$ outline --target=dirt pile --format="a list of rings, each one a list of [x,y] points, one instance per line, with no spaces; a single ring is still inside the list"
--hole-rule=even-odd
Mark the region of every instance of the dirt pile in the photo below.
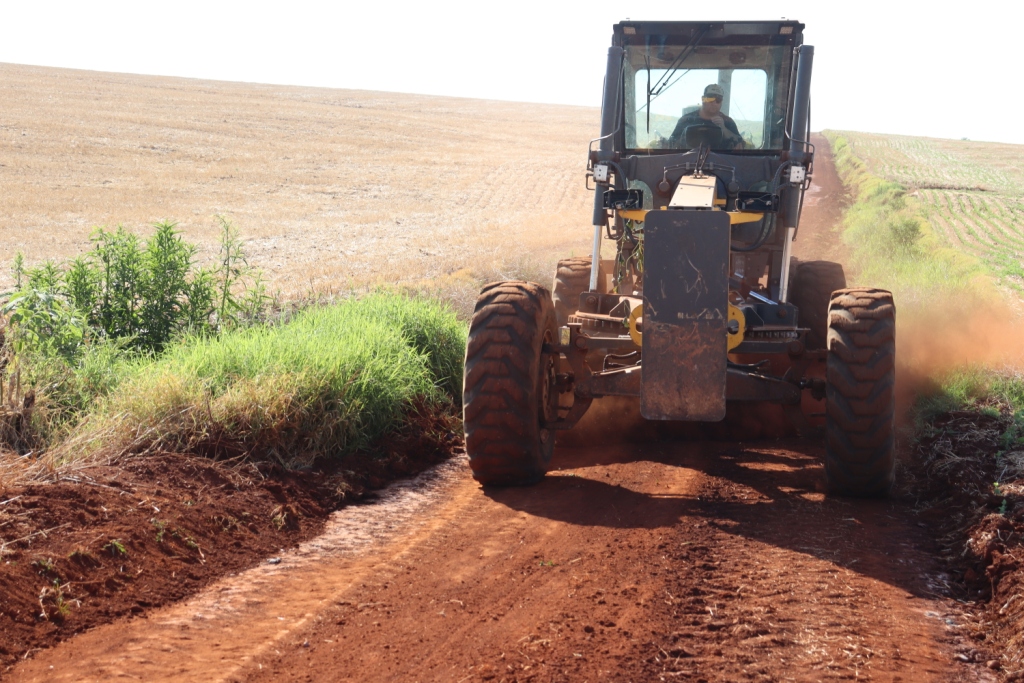
[[[967,609],[976,613],[977,621],[969,625],[970,636],[977,644],[973,658],[1003,672],[1005,680],[1024,681],[1024,600],[1020,599],[1024,583],[1024,451],[1020,439],[1022,424],[1011,415],[993,409],[985,412],[961,411],[947,413],[934,420],[915,446],[917,479],[903,485],[926,497],[924,515],[934,529],[941,545],[940,554],[951,576],[950,593],[964,602]]]
[[[79,632],[126,615],[137,615],[195,593],[220,577],[249,567],[279,551],[318,535],[332,509],[365,498],[369,491],[399,477],[412,475],[450,456],[462,445],[452,416],[422,414],[403,431],[378,444],[372,455],[358,454],[317,470],[286,471],[271,463],[220,463],[201,457],[167,453],[134,458],[57,475],[57,481],[8,488],[0,492],[0,665],[8,667],[37,650],[47,648]]]
[[[0,662],[9,665],[32,650],[53,644],[91,626],[126,614],[137,614],[192,593],[220,575],[241,568],[282,547],[289,546],[318,532],[336,494],[327,487],[313,487],[309,475],[280,475],[250,465],[232,466],[166,453],[113,466],[93,468],[51,484],[30,485],[6,491],[0,509],[0,533],[4,539],[0,569]]]

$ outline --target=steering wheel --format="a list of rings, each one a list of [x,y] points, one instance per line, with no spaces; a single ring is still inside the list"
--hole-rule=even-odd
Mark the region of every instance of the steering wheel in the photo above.
[[[698,123],[686,127],[684,131],[684,135],[686,146],[692,149],[704,144],[713,149],[722,147],[724,136],[721,128],[715,124],[707,123]]]

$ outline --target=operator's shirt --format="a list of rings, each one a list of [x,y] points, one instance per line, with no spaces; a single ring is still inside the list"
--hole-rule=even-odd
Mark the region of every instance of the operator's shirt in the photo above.
[[[696,107],[688,111],[684,111],[675,128],[670,138],[680,144],[684,139],[685,130],[688,126],[701,124],[706,125],[710,124],[714,125],[711,120],[702,118],[699,114],[700,108]],[[735,136],[735,140],[730,140],[727,134],[722,142],[730,143],[730,147],[742,141],[738,128],[734,120],[727,115],[720,113],[724,121],[724,126],[727,132]]]

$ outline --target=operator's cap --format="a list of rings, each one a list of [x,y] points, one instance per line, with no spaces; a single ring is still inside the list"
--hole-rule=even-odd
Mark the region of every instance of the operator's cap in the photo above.
[[[703,97],[720,97],[724,98],[725,94],[723,89],[720,85],[716,84],[710,84],[705,88]]]

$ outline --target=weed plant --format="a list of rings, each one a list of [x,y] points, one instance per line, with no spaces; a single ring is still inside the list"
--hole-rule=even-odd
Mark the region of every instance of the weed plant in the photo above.
[[[127,549],[121,539],[111,539],[108,543],[103,546],[103,549],[109,552],[114,557],[126,557],[128,553]]]
[[[124,348],[146,353],[159,353],[172,339],[183,334],[202,334],[258,318],[269,301],[258,274],[247,266],[243,245],[234,227],[224,217],[217,217],[221,224],[221,251],[218,265],[213,270],[196,267],[197,246],[185,242],[173,222],[155,223],[155,232],[146,243],[122,227],[111,230],[99,228],[92,234],[93,249],[62,266],[48,261],[26,271],[21,253],[15,258],[14,275],[19,287],[5,307],[14,330],[15,351],[61,357],[70,363],[77,361],[89,339],[120,339]]]
[[[273,298],[267,295],[258,272],[249,268],[238,232],[225,218],[218,217],[222,230],[220,259],[214,270],[196,267],[196,247],[184,241],[173,222],[156,223],[154,234],[146,241],[120,227],[113,230],[99,228],[92,234],[92,249],[66,264],[45,263],[28,269],[20,252],[14,260],[14,278],[18,287],[2,309],[8,318],[6,371],[9,377],[17,377],[17,390],[8,391],[8,404],[27,404],[14,394],[34,395],[32,413],[16,416],[32,428],[17,430],[17,443],[7,443],[19,450],[37,449],[60,438],[76,424],[81,415],[122,381],[131,365],[156,357],[176,339],[209,336],[222,329],[263,321]]]

